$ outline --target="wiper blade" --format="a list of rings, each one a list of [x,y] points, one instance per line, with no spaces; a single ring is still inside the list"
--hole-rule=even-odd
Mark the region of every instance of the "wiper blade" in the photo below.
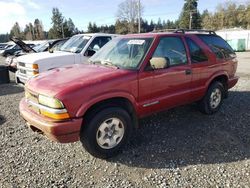
[[[64,50],[60,49],[59,51],[67,52],[71,53],[75,53],[69,50]]]

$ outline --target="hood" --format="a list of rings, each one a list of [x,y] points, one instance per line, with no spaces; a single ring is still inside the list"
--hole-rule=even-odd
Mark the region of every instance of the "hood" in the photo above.
[[[119,69],[112,67],[108,67],[100,65],[86,64],[77,64],[69,66],[58,68],[39,74],[38,76],[30,80],[26,83],[27,88],[40,94],[51,96],[55,96],[63,92],[71,91],[78,88],[84,88],[90,86],[94,84],[103,83],[107,80],[115,80],[115,77],[122,77],[131,72],[131,71]]]
[[[37,52],[35,50],[25,43],[20,39],[14,37],[10,39],[12,41],[18,45],[19,47],[20,45],[20,47],[23,51],[28,53],[29,52]]]
[[[35,53],[24,55],[17,58],[18,62],[22,62],[30,64],[43,62],[45,61],[50,62],[57,61],[70,61],[70,62],[74,63],[75,53],[65,52],[60,51],[56,51],[53,53],[45,52]],[[72,61],[73,59],[73,62]]]

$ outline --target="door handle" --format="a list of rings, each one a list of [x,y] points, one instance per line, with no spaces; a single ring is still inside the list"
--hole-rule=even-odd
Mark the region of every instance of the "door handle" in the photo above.
[[[186,71],[185,69],[185,74],[188,75],[192,74],[192,70],[191,69],[187,69]]]

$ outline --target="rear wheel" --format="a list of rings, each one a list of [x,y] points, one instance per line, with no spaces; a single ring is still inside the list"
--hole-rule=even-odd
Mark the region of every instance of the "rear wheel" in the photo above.
[[[212,114],[217,112],[220,108],[222,104],[225,94],[224,88],[222,83],[217,81],[213,83],[212,83],[209,88],[206,94],[203,99],[199,102],[199,105],[200,111],[206,114]]]
[[[101,158],[108,158],[117,155],[128,139],[131,131],[132,125],[131,117],[129,115],[126,110],[118,107],[111,107],[113,108],[108,108],[86,118],[86,121],[81,132],[81,141],[85,149],[91,154],[96,157]]]

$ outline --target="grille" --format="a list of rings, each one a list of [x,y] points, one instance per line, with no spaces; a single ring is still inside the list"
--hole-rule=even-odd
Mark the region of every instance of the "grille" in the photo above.
[[[25,74],[26,74],[26,70],[24,70],[20,69],[20,73]]]
[[[25,63],[19,62],[19,66],[25,67]]]

